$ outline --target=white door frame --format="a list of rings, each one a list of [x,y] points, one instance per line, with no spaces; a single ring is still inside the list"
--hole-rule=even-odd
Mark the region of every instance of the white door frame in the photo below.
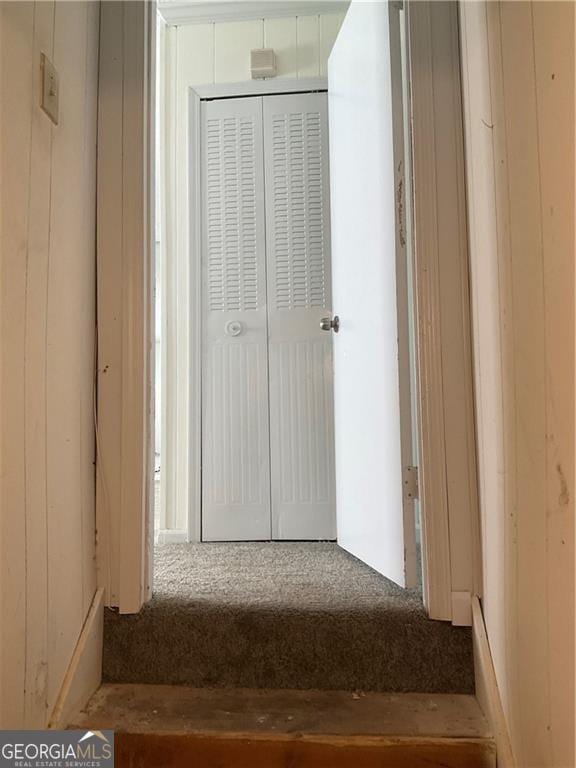
[[[189,308],[190,338],[189,358],[190,362],[188,438],[190,448],[189,457],[188,496],[188,531],[160,534],[160,541],[182,541],[197,542],[201,541],[201,429],[196,426],[201,424],[201,354],[202,312],[201,289],[201,234],[200,157],[201,101],[206,99],[266,95],[276,95],[286,93],[327,91],[327,78],[309,78],[295,79],[288,78],[247,82],[214,84],[189,88],[188,109],[189,141],[189,204],[190,304]],[[177,375],[175,370],[166,370],[167,390],[171,391],[169,377]],[[163,312],[169,309],[164,305]]]
[[[469,309],[463,150],[457,14],[456,3],[417,2],[408,4],[413,154],[416,301],[420,424],[420,491],[424,537],[425,604],[431,617],[469,624],[470,594],[480,594],[480,560]],[[149,592],[147,531],[152,509],[152,496],[146,491],[148,458],[153,448],[153,430],[138,426],[147,424],[152,405],[146,395],[152,352],[149,342],[142,347],[143,331],[150,322],[149,284],[137,274],[149,257],[130,260],[122,271],[120,292],[102,278],[102,258],[112,263],[102,244],[107,234],[99,209],[100,324],[106,323],[105,311],[115,295],[129,302],[133,312],[121,315],[125,321],[112,344],[112,329],[108,329],[117,380],[125,370],[124,384],[114,390],[104,374],[107,356],[100,337],[99,364],[99,566],[102,583],[112,591],[107,602],[127,612],[137,611]],[[103,152],[103,138],[118,136],[116,124],[121,114],[127,125],[142,111],[142,95],[153,89],[150,65],[133,68],[129,91],[116,104],[108,100],[100,114],[99,153]],[[120,167],[122,182],[142,191],[153,148],[144,140],[137,146],[126,136],[126,156],[99,162],[100,189],[115,186]],[[289,82],[280,80],[191,89],[192,111],[205,96],[287,92]],[[128,63],[129,51],[149,62],[154,47],[146,24],[138,23],[119,48]],[[121,253],[128,249],[130,233],[143,232],[143,206],[124,204],[118,217],[107,211],[125,235]],[[106,490],[106,469],[122,459],[122,482]],[[121,423],[127,455],[119,452],[121,441],[113,423]],[[130,7],[146,6],[155,13],[154,4],[126,2],[121,5],[127,15]],[[197,190],[191,189],[191,215],[197,215]],[[292,90],[319,90],[300,79]],[[447,66],[454,75],[450,83],[445,76]],[[146,254],[146,237],[137,246]],[[443,56],[441,69],[433,66]],[[442,206],[447,199],[451,201],[449,210]],[[105,38],[115,32],[103,30]]]
[[[153,261],[154,257],[154,115],[156,3],[143,0],[101,4],[98,136],[97,231],[97,315],[98,319],[97,404],[97,476],[96,503],[98,586],[105,589],[105,604],[126,613],[137,612],[150,595],[151,510],[153,497],[154,405]]]
[[[414,330],[411,326],[416,308],[410,305],[412,290],[409,284],[412,277],[408,262],[413,255],[413,245],[410,194],[410,177],[411,165],[405,161],[410,154],[406,147],[406,136],[411,134],[405,125],[408,115],[404,101],[408,94],[404,92],[404,79],[408,74],[403,65],[402,52],[402,38],[403,30],[400,19],[403,9],[399,3],[390,3],[388,16],[392,83],[391,92],[393,114],[392,129],[393,133],[395,221],[398,357],[398,369],[402,468],[405,565],[405,583],[407,588],[416,587],[419,581],[416,532],[416,517],[414,484],[409,481],[409,475],[416,463],[417,452],[416,445],[420,429],[419,416],[413,391],[417,386],[417,376],[411,365],[412,345],[418,345]]]
[[[471,625],[471,595],[481,593],[481,566],[471,334],[462,103],[457,2],[407,2],[409,45],[413,160],[414,268],[416,303],[420,425],[420,494],[423,530],[424,601],[430,617]]]

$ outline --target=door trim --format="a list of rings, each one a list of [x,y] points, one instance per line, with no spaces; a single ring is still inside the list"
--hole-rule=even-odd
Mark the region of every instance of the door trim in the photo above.
[[[410,153],[406,151],[406,124],[408,113],[405,108],[404,78],[408,73],[404,68],[402,53],[402,36],[404,31],[400,20],[401,8],[395,3],[389,3],[389,31],[392,83],[391,90],[393,118],[392,122],[394,163],[396,268],[397,298],[399,399],[400,411],[402,473],[409,466],[417,465],[415,449],[416,436],[419,430],[418,413],[414,406],[413,390],[418,385],[413,379],[411,362],[412,340],[416,345],[415,332],[411,325],[414,314],[414,307],[410,305],[412,299],[408,261],[413,255],[413,244],[411,214],[408,210],[411,184],[410,174],[411,164],[405,162]],[[405,563],[405,583],[407,588],[416,587],[419,582],[416,531],[416,499],[407,495],[403,484],[403,508]]]
[[[463,622],[455,613],[461,614],[461,594],[481,594],[481,564],[478,495],[476,469],[476,442],[473,400],[473,382],[465,184],[464,145],[457,4],[429,2],[407,3],[408,14],[412,131],[415,258],[415,282],[417,314],[420,426],[420,486],[423,532],[424,602],[430,617],[470,624],[470,616]]]
[[[125,135],[126,155],[122,161],[104,163],[102,155],[106,141],[102,131],[108,130],[108,145],[117,140],[116,122],[143,109],[142,93],[150,93],[153,45],[146,24],[136,23],[127,41],[119,41],[121,69],[130,54],[148,61],[148,66],[135,66],[124,103],[113,88],[102,105],[106,93],[100,81],[101,112],[99,130],[99,228],[98,269],[111,268],[115,255],[132,253],[121,276],[134,312],[125,314],[121,332],[108,331],[116,366],[104,375],[102,366],[108,356],[102,335],[103,326],[111,321],[115,292],[112,284],[104,285],[99,273],[99,446],[98,551],[100,583],[108,589],[107,603],[135,613],[149,594],[149,542],[146,531],[153,499],[144,476],[154,439],[148,418],[154,407],[147,394],[153,349],[144,339],[153,301],[141,272],[148,268],[148,249],[152,234],[138,235],[141,231],[145,181],[154,152],[149,140],[153,132],[153,109],[146,105],[148,134]],[[421,480],[423,500],[425,601],[430,617],[452,620],[452,592],[480,592],[480,561],[470,337],[463,157],[457,160],[458,216],[457,227],[459,287],[456,293],[464,336],[456,352],[464,373],[461,378],[455,360],[443,359],[447,343],[440,324],[442,306],[440,288],[447,275],[440,268],[446,262],[438,237],[433,181],[441,162],[436,153],[431,118],[441,110],[435,108],[432,78],[426,76],[426,61],[430,63],[433,43],[431,14],[446,3],[409,3],[414,171],[416,181],[415,210],[419,388],[421,451]],[[105,236],[123,231],[117,226],[104,227],[103,207],[106,196],[103,191],[124,183],[132,190],[124,202],[120,218],[126,237],[105,247]],[[463,428],[447,408],[445,383],[460,380],[466,409]],[[460,90],[457,15],[451,22],[451,49],[455,76],[451,95]],[[121,459],[123,492],[107,483],[102,471]],[[118,3],[125,13],[141,14],[144,6],[155,17],[155,3]],[[129,375],[124,384],[111,390],[110,380],[125,370]],[[451,108],[445,120],[459,123],[461,140],[461,109]],[[463,449],[449,454],[446,441],[461,437]],[[120,199],[116,192],[108,199],[108,219]],[[282,93],[290,81],[274,80],[275,93]],[[454,502],[454,485],[459,496],[468,499],[464,509]],[[192,493],[187,518],[196,525]],[[186,414],[185,429],[191,433],[191,414]],[[194,307],[189,305],[189,322],[193,322]],[[192,88],[191,101],[201,98]],[[454,472],[454,466],[463,470],[459,478]],[[242,88],[263,87],[250,83]],[[124,447],[118,432],[126,436]],[[422,247],[430,235],[430,246]],[[122,414],[121,423],[113,417]]]
[[[154,200],[154,90],[156,2],[102,3],[99,79],[97,217],[97,315],[98,319],[96,507],[98,586],[105,589],[105,605],[118,607],[121,613],[136,613],[151,594],[151,511],[153,495],[154,405],[153,286]]]

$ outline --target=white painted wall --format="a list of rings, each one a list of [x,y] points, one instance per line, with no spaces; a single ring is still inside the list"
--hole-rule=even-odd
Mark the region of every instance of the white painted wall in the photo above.
[[[200,433],[200,424],[190,424],[190,383],[194,362],[190,356],[190,307],[188,163],[188,93],[191,86],[250,80],[249,60],[251,48],[274,47],[277,54],[278,78],[305,78],[326,76],[328,57],[343,19],[343,14],[319,14],[302,16],[167,26],[161,42],[161,109],[164,114],[164,167],[162,175],[165,208],[160,214],[165,222],[162,252],[165,257],[161,275],[163,300],[167,309],[162,329],[164,370],[162,406],[165,410],[161,463],[163,471],[160,522],[160,529],[186,531],[189,497],[197,497],[197,489],[189,485],[197,477],[189,468],[199,465],[199,441],[190,437]]]
[[[551,2],[460,3],[466,136],[479,464],[483,551],[483,608],[499,689],[520,768],[568,768],[574,764],[574,159],[574,7],[572,3]]]
[[[95,593],[94,447],[93,401],[95,318],[95,232],[97,79],[99,4],[90,2],[4,2],[0,4],[1,127],[0,378],[0,723],[2,728],[45,727]],[[51,57],[60,75],[60,121],[55,127],[40,109],[40,51]]]

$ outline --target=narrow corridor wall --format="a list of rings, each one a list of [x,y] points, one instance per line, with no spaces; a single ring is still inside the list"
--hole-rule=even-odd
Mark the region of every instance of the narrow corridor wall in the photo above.
[[[97,84],[99,2],[37,2],[0,2],[0,180],[1,186],[0,319],[0,728],[44,727],[52,711],[96,589],[94,491],[95,438],[93,408],[95,341],[95,231]],[[43,52],[52,60],[60,76],[59,123],[54,126],[40,107],[40,57]]]
[[[467,167],[480,494],[483,555],[483,610],[499,690],[519,768],[572,768],[574,764],[574,171],[574,4],[560,2],[460,2]]]

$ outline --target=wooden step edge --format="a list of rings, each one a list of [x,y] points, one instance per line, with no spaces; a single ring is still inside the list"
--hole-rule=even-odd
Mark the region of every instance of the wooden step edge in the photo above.
[[[483,746],[495,744],[493,738],[489,737],[448,736],[404,735],[349,734],[345,735],[337,734],[273,732],[238,732],[178,730],[170,731],[155,730],[143,731],[120,730],[113,731],[117,737],[146,738],[151,737],[155,739],[233,741],[290,743],[294,742],[338,746],[376,747],[401,745],[414,746],[479,745]],[[82,729],[75,726],[70,726],[73,730]]]

